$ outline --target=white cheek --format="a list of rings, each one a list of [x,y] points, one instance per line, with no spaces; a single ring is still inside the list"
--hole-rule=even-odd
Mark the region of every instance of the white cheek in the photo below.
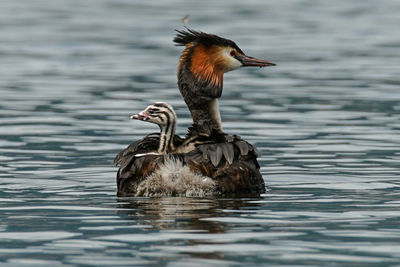
[[[231,52],[227,52],[226,54],[227,64],[228,62],[225,72],[227,72],[238,69],[238,68],[242,67],[242,63],[233,57],[229,54]]]
[[[238,69],[238,68],[242,67],[242,63],[236,59],[232,58],[231,59],[231,64],[229,66],[228,70],[226,72]]]

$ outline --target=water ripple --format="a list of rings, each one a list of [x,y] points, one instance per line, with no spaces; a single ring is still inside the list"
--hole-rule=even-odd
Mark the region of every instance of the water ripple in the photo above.
[[[229,2],[168,0],[138,3],[124,0],[56,1],[36,1],[0,1],[1,28],[0,63],[2,78],[0,82],[0,266],[132,266],[290,266],[352,265],[373,266],[396,266],[400,264],[399,206],[400,114],[400,73],[398,47],[400,43],[398,1],[284,1],[234,0]],[[264,69],[245,68],[225,75],[223,96],[220,101],[224,131],[241,136],[257,146],[262,173],[268,186],[268,192],[257,199],[137,198],[116,198],[115,169],[112,165],[113,157],[130,142],[159,129],[154,125],[129,120],[129,116],[155,101],[167,101],[175,107],[179,119],[177,134],[184,135],[191,122],[190,115],[177,89],[176,70],[180,48],[174,47],[171,40],[175,29],[182,29],[180,18],[190,13],[189,27],[223,35],[234,40],[249,55],[266,58],[277,63],[277,67]]]

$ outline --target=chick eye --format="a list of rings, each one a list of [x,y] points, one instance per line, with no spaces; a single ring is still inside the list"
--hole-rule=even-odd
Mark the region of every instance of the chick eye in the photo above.
[[[151,109],[149,110],[149,114],[154,114],[155,112],[155,110]]]
[[[235,50],[231,50],[230,53],[230,54],[233,58],[236,54]]]

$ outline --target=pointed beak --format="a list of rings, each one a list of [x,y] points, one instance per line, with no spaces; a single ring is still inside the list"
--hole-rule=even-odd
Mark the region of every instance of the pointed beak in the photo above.
[[[133,115],[130,116],[131,120],[132,119],[145,121],[149,119],[149,113],[147,112],[143,111],[137,114]]]
[[[275,66],[276,64],[267,60],[261,59],[256,58],[244,55],[242,56],[237,56],[237,59],[242,63],[243,67],[252,66],[256,67],[260,67]]]

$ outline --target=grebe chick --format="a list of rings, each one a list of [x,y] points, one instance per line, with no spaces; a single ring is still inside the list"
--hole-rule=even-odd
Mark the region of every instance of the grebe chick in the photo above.
[[[187,146],[175,135],[176,123],[176,115],[174,109],[167,103],[158,102],[149,106],[144,110],[136,115],[132,115],[131,118],[156,124],[160,127],[160,133],[149,135],[141,140],[132,144],[118,154],[114,161],[114,165],[120,164],[121,165],[117,175],[118,195],[122,196],[126,195],[143,196],[196,196],[201,197],[215,195],[215,182],[208,177],[192,172],[188,166],[185,167],[180,156],[175,157],[171,154],[176,150],[175,144],[181,147]]]
[[[114,166],[120,165],[117,175],[117,179],[118,195],[136,195],[138,184],[157,169],[163,157],[159,157],[164,154],[169,150],[173,150],[176,145],[180,145],[183,141],[180,137],[175,135],[176,119],[176,115],[172,107],[165,103],[158,102],[149,106],[144,110],[136,115],[132,115],[131,119],[141,120],[157,124],[160,128],[160,133],[152,133],[137,141],[131,144],[119,153],[114,160]]]
[[[160,132],[159,143],[158,148],[156,153],[150,152],[151,153],[162,155],[169,151],[175,150],[175,146],[173,140],[175,134],[176,126],[176,114],[173,108],[169,104],[161,102],[157,102],[147,107],[145,110],[135,115],[133,115],[129,118],[138,120],[147,121],[156,124],[160,127]],[[141,155],[146,155],[145,153]],[[135,156],[140,156],[139,154]]]

